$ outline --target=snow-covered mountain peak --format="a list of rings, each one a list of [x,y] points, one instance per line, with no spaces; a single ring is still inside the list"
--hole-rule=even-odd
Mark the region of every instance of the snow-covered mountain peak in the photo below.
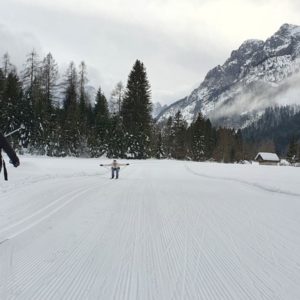
[[[300,26],[292,24],[284,23],[275,34],[276,35],[280,35],[285,36],[289,35],[291,36],[296,35],[300,35]]]
[[[260,48],[263,46],[264,42],[263,40],[255,39],[249,39],[245,41],[241,44],[241,45],[237,51],[237,52],[246,54],[250,52],[253,52],[253,50]]]
[[[181,100],[174,103],[167,108],[158,116],[158,120],[161,121],[173,115],[180,109],[188,122],[192,122],[200,112],[219,124],[237,127],[244,126],[245,122],[249,123],[249,120],[245,120],[245,116],[252,115],[252,112],[256,112],[274,104],[275,96],[278,90],[284,98],[282,92],[283,86],[286,90],[289,86],[286,81],[292,76],[298,72],[300,68],[300,26],[289,24],[283,24],[276,33],[265,41],[254,39],[247,40],[241,44],[239,48],[231,52],[230,56],[223,65],[219,65],[209,71],[205,77],[204,81],[188,96]],[[243,112],[243,118],[240,116]]]
[[[274,35],[267,39],[265,43],[264,50],[267,54],[272,55],[293,55],[294,57],[299,54],[299,50],[300,38],[300,26],[293,25],[289,24],[283,24],[280,28]]]

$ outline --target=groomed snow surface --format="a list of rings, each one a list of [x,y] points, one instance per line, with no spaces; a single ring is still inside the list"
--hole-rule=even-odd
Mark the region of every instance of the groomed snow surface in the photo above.
[[[300,168],[251,165],[232,165],[175,161],[130,161],[131,165],[121,170],[120,180],[110,180],[110,171],[98,165],[107,162],[93,159],[21,157],[21,166],[16,169],[9,167],[9,182],[0,181],[0,299],[123,299],[230,299],[285,299],[300,299]]]

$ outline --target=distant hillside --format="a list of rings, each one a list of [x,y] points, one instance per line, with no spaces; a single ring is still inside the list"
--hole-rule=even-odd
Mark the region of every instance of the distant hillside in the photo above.
[[[242,130],[242,134],[246,142],[250,142],[252,144],[260,144],[269,141],[275,142],[274,143],[276,151],[280,154],[284,154],[291,139],[300,140],[300,106],[287,106],[285,107],[277,107],[267,108],[264,113],[259,119],[249,126]]]
[[[210,118],[213,123],[230,127],[241,128],[245,127],[257,119],[267,107],[297,102],[299,103],[300,88],[299,87],[300,77],[298,73],[300,68],[300,27],[295,25],[287,24],[283,24],[277,32],[265,41],[257,40],[247,40],[236,50],[232,51],[231,55],[222,66],[218,66],[209,71],[201,85],[188,96],[174,103],[160,113],[157,119],[159,122],[165,120],[169,117],[175,115],[179,109],[187,121],[192,122],[200,112],[205,116]]]

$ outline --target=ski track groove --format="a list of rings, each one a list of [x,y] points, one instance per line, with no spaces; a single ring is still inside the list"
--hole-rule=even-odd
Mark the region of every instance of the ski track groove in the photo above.
[[[19,221],[5,227],[0,230],[0,234],[7,231],[11,230],[11,229],[20,225],[21,225],[29,220],[30,220],[42,213],[56,204],[59,204],[60,202],[64,202],[61,204],[69,203],[67,202],[69,201],[65,202],[62,201],[69,198],[67,197],[72,197],[78,193],[82,192],[83,190],[81,187],[79,190],[78,188],[75,192],[73,191],[57,199],[40,209],[26,217],[20,220]],[[13,236],[14,236],[18,233],[14,233]],[[52,210],[54,211],[57,209],[55,208]],[[52,214],[51,213],[48,212],[48,215]],[[10,238],[11,237],[7,238],[10,239]]]
[[[206,174],[199,173],[191,169],[189,166],[185,165],[186,170],[192,174],[196,175],[197,176],[207,178],[207,179],[220,180],[231,182],[235,182],[257,188],[267,192],[285,195],[287,196],[300,197],[300,194],[298,193],[291,192],[278,189],[277,189],[273,187],[269,187],[262,185],[258,183],[242,180],[235,178],[221,177],[208,175]]]
[[[84,269],[77,267],[81,265],[84,266],[84,264],[78,258],[87,256],[87,261],[91,255],[88,250],[90,250],[86,242],[89,238],[89,234],[78,240],[80,241],[73,252],[69,255],[68,260],[59,265],[58,269],[54,270],[52,273],[55,278],[56,273],[63,275],[63,279],[72,278],[72,269]],[[54,295],[57,291],[60,286],[57,282],[64,283],[64,280],[61,280],[61,277],[55,280],[53,286],[47,286],[49,293],[52,292],[49,297],[46,297],[42,299],[56,299]],[[74,290],[69,288],[74,284],[73,279],[70,279],[71,281],[66,289],[65,293],[69,293],[71,295]],[[84,273],[81,272],[76,278],[77,282],[78,278],[86,276],[89,272]],[[105,233],[104,231],[98,240],[98,243]],[[97,243],[93,248],[91,252],[97,248]],[[70,265],[69,270],[64,264]],[[64,269],[66,271],[61,272],[60,269]],[[39,295],[35,299],[41,299]],[[69,299],[74,299],[75,295]],[[99,190],[99,187],[95,188]],[[92,234],[91,237],[95,237]],[[45,295],[41,296],[44,297]]]
[[[103,173],[96,172],[92,173],[78,172],[78,173],[70,175],[59,175],[61,174],[49,175],[32,177],[28,177],[28,179],[21,180],[18,184],[14,184],[8,189],[4,189],[2,192],[1,200],[5,200],[9,199],[13,195],[14,195],[20,191],[15,191],[16,189],[18,190],[22,189],[20,190],[26,189],[28,185],[32,185],[39,184],[49,181],[57,180],[59,181],[63,180],[78,179],[82,180],[82,178],[87,179],[91,177],[98,177],[106,178],[107,174],[105,173],[107,172]],[[6,194],[8,195],[3,195]]]
[[[26,274],[23,270],[22,273],[26,275],[28,275],[32,274],[34,269],[39,266],[43,258],[41,256],[40,259],[41,260],[37,261],[33,258],[29,259],[28,258],[23,260],[26,262],[27,260],[28,264],[24,263],[22,264],[24,269],[27,269],[27,273]],[[24,282],[20,281],[19,284],[22,288],[24,290],[36,285],[36,283],[34,282],[28,282],[28,284],[27,286]],[[51,273],[49,268],[45,268],[47,269],[43,270],[43,273],[47,273],[47,281],[49,278],[49,272]],[[80,189],[83,190],[81,191],[88,192],[90,189],[91,191],[91,188],[87,188],[85,187]],[[81,195],[80,193],[76,198],[71,201],[73,201],[80,197]],[[24,276],[23,280],[26,281],[28,277],[26,276]],[[52,267],[55,268],[54,274],[57,269],[57,265]],[[15,280],[14,285],[18,285],[18,281],[17,283]],[[62,250],[60,249],[56,250],[58,251],[58,252]],[[74,253],[76,248],[75,248],[73,252],[71,253]],[[28,268],[29,265],[32,268]],[[84,240],[84,239],[85,238],[81,239]]]
[[[124,171],[124,180],[108,181],[91,188],[90,185],[98,179],[93,176],[86,178],[80,187],[60,197],[14,223],[8,225],[0,231],[13,239],[0,243],[0,247],[18,247],[22,237],[38,230],[41,224],[45,226],[57,217],[66,212],[68,207],[75,209],[81,198],[85,199],[80,216],[81,230],[75,234],[49,245],[44,256],[28,252],[24,255],[15,257],[7,286],[11,299],[45,300],[50,299],[179,299],[242,300],[251,299],[280,300],[285,299],[284,284],[288,284],[296,293],[299,276],[295,278],[295,272],[300,272],[300,261],[298,253],[300,238],[293,239],[298,231],[287,233],[289,229],[300,225],[295,216],[283,215],[281,222],[289,224],[287,228],[279,228],[272,225],[273,220],[280,217],[281,208],[276,206],[267,212],[271,204],[263,202],[259,210],[254,204],[257,199],[238,202],[228,198],[215,198],[213,189],[209,192],[205,191],[205,197],[195,197],[195,193],[187,188],[181,192],[179,187],[172,190],[171,182],[166,181],[165,186],[157,188],[155,171],[144,172],[140,165]],[[178,163],[173,176],[183,171],[182,178],[186,177],[194,184],[198,183],[197,177],[203,177],[202,187],[209,183],[213,186],[217,179],[230,183],[234,182],[255,188],[254,192],[248,188],[246,192],[256,195],[261,191],[270,192],[281,197],[299,195],[271,189],[240,180],[202,175],[192,170],[185,164]],[[288,257],[282,257],[282,253],[290,253]],[[287,245],[293,245],[295,249],[289,249]],[[243,238],[243,232],[247,232],[247,236]],[[80,212],[73,210],[75,216]],[[26,225],[23,230],[18,227]],[[142,173],[144,180],[140,179]]]
[[[272,278],[274,272],[277,272],[276,268],[273,268],[274,266],[275,265],[271,263],[273,262],[268,258],[270,257],[263,257],[265,263],[269,265],[269,267],[272,267],[273,269],[271,273],[270,273]],[[245,270],[250,269],[252,264],[250,263],[249,265],[248,260],[249,259],[244,260],[244,264]],[[271,246],[273,250],[274,246],[272,243],[271,244],[269,237],[268,239],[264,233],[264,240],[261,241],[269,241],[268,246],[269,244],[269,249]],[[277,282],[276,285],[272,284],[270,284],[269,279],[269,277],[267,277],[268,279],[268,283],[266,282],[264,282],[265,285],[270,286],[275,286],[275,287],[279,285],[280,287],[280,282]],[[257,254],[259,260],[259,256],[261,256],[261,253],[258,252]],[[221,220],[221,216],[219,214],[218,219],[219,220]],[[243,243],[243,240],[240,240],[240,243]],[[271,298],[269,299],[271,299],[275,296],[271,296]],[[231,218],[227,218],[228,221]],[[259,277],[262,278],[264,278],[264,276]],[[247,244],[244,245],[248,246]],[[269,290],[269,288],[266,289]],[[246,262],[246,266],[245,264]],[[273,290],[272,292],[274,292]]]
[[[207,224],[211,224],[210,227],[210,228],[218,238],[222,240],[225,245],[226,243],[227,245],[228,241],[227,239],[224,239],[224,234],[220,234],[221,231],[219,231],[215,230],[215,226],[218,227],[210,221],[208,221],[216,218],[212,214],[210,219],[206,221],[209,223]],[[226,246],[232,254],[233,255],[238,258],[239,261],[241,261],[241,259],[239,257],[238,253],[234,252],[234,250],[230,247]],[[227,264],[223,261],[220,265],[219,263],[218,266],[222,267]],[[231,265],[227,265],[227,270],[225,267],[224,271],[226,272]],[[219,216],[219,222],[223,219],[221,218],[223,217]],[[226,257],[222,260],[228,260],[228,257],[231,257],[229,256],[227,257]],[[244,291],[244,288],[240,286],[240,289],[241,287]],[[215,254],[216,258],[217,260],[218,258]],[[228,273],[228,276],[230,276],[230,273]],[[233,282],[235,281],[230,281]],[[212,251],[211,249],[210,251]],[[270,299],[272,299],[271,297]]]
[[[36,288],[37,286],[45,281],[48,281],[50,277],[51,278],[50,274],[52,273],[52,274],[56,272],[57,271],[59,267],[58,265],[54,265],[49,267],[44,265],[43,269],[39,268],[40,265],[44,258],[40,257],[38,261],[37,259],[33,257],[34,258],[28,259],[27,258],[28,264],[29,265],[23,264],[24,266],[27,270],[27,272],[21,272],[24,274],[29,276],[34,273],[33,271],[38,269],[43,274],[48,274],[41,277],[46,277],[43,281],[39,276],[38,280],[40,281],[36,282],[34,280],[30,281],[29,282],[27,276],[24,276],[23,281],[15,281],[14,284],[15,286],[19,286],[18,285],[22,287],[22,291],[26,290],[30,290],[30,288],[34,287]],[[75,248],[70,254],[71,258],[72,256],[74,254],[77,248],[76,246]],[[58,249],[57,252],[61,251],[61,249]],[[60,259],[64,260],[64,256]],[[47,286],[49,286],[49,283],[47,283]],[[39,297],[35,299],[41,299]],[[28,280],[27,285],[26,282]],[[29,296],[28,299],[30,299]]]
[[[265,226],[262,226],[262,230],[259,231],[263,233],[263,237],[265,237],[259,242],[262,242],[267,241],[269,246],[270,253],[272,253],[273,259],[275,261],[277,261],[276,255],[274,253],[274,249],[278,248],[277,247],[277,245],[272,243],[272,241],[270,238],[269,233],[267,233],[268,223],[267,221],[257,219],[256,222],[257,223],[261,223]],[[227,220],[232,219],[230,220],[234,220],[233,216],[235,215],[228,209],[227,208],[226,212],[231,215],[232,218],[227,218]],[[279,268],[278,261],[277,264],[275,264],[276,267],[271,274],[271,276],[274,272],[279,270],[275,270]],[[221,215],[219,214],[217,218],[218,218],[219,222],[223,220]],[[228,222],[223,225],[227,225],[223,227],[225,228],[230,224]],[[269,262],[270,266],[274,266],[274,263],[273,265],[269,259],[268,264]],[[232,226],[233,229],[237,226],[239,225],[237,223],[236,226]],[[243,240],[241,240],[240,243],[243,243]],[[280,282],[277,282],[278,285],[280,285]],[[266,257],[263,259],[268,259],[268,257]],[[261,253],[258,253],[258,255],[261,255]],[[269,228],[273,230],[275,229],[271,228]],[[276,231],[277,235],[278,237],[278,233]],[[285,270],[281,270],[282,272]]]
[[[184,268],[183,270],[181,294],[181,299],[183,300],[184,298],[184,297],[186,286],[187,271],[187,267],[188,261],[187,263],[188,257],[188,229],[187,221],[188,223],[187,212],[188,209],[187,206],[188,201],[186,201],[184,208],[184,230],[185,234],[184,241],[184,260],[183,264]]]
[[[16,191],[15,195],[12,197],[16,197],[18,200],[17,199],[18,206],[17,205],[13,206],[7,210],[4,210],[6,215],[12,216],[18,221],[14,223],[18,223],[20,222],[20,216],[17,215],[20,214],[24,214],[24,210],[28,209],[30,207],[37,212],[37,211],[42,210],[47,206],[51,206],[51,203],[48,203],[43,206],[36,208],[34,207],[38,204],[41,203],[42,205],[43,201],[40,200],[44,198],[39,199],[37,203],[32,203],[29,201],[22,201],[26,203],[18,203],[22,199],[27,199],[23,196],[26,195],[26,191],[22,191],[20,195],[20,191]],[[9,224],[11,225],[4,225],[5,227],[0,231],[2,232],[7,227],[13,226],[13,224]],[[7,206],[11,205],[11,201],[7,201]],[[27,216],[24,218],[21,217],[22,219],[26,219],[30,217],[31,216]],[[70,194],[74,192],[73,191],[69,191],[66,193]],[[63,196],[58,196],[58,198],[61,198],[65,196]],[[61,187],[65,186],[60,183]],[[10,223],[14,221],[10,220]],[[51,202],[56,202],[55,200]],[[31,205],[35,205],[35,206],[31,207],[33,206]],[[41,197],[36,197],[39,198]]]

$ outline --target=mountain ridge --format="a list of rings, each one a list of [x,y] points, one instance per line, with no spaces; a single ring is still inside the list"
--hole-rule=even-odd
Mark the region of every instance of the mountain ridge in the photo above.
[[[284,99],[282,86],[288,87],[287,80],[292,76],[298,74],[300,67],[300,26],[285,23],[274,34],[265,41],[254,39],[250,39],[243,42],[238,49],[232,51],[229,58],[221,65],[216,66],[208,72],[198,88],[194,89],[191,94],[186,97],[174,102],[159,114],[157,118],[158,122],[163,121],[180,110],[185,118],[189,123],[193,121],[200,111],[205,116],[210,118],[215,123],[231,127],[244,127],[246,123],[250,121],[253,115],[274,104],[275,95],[279,93]],[[239,121],[237,116],[250,114],[248,120]],[[247,104],[251,106],[247,110]],[[231,119],[235,120],[233,123]]]

